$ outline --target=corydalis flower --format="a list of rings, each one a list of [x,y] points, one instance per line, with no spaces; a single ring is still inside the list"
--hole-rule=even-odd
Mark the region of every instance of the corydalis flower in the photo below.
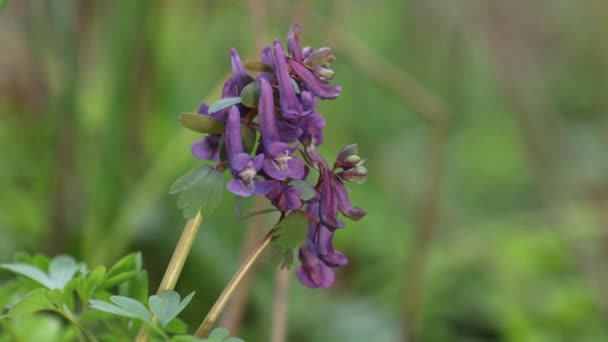
[[[281,141],[275,118],[273,95],[271,85],[264,79],[260,79],[261,86],[259,106],[259,125],[265,152],[267,157],[264,161],[264,171],[271,177],[277,180],[284,180],[288,178],[297,179],[301,179],[304,175],[304,165],[300,160],[291,156],[295,149],[290,147],[287,143]]]
[[[236,106],[232,106],[230,110],[226,128],[226,133],[225,138],[227,154],[230,161],[230,167],[234,178],[228,184],[228,189],[233,193],[240,196],[245,197],[252,195],[265,195],[270,189],[270,184],[266,181],[256,178],[258,172],[262,167],[264,155],[259,155],[253,158],[248,154],[243,152],[243,148],[241,139],[240,120],[240,114]]]
[[[305,210],[308,218],[308,233],[298,252],[301,265],[295,272],[301,283],[312,288],[332,286],[335,281],[335,269],[347,265],[348,261],[345,255],[334,249],[333,240],[336,231],[346,225],[339,218],[340,214],[352,220],[359,220],[366,214],[364,210],[351,204],[344,181],[359,183],[366,179],[367,173],[355,144],[341,150],[332,167],[316,149],[324,140],[323,130],[326,124],[324,117],[317,109],[318,100],[335,98],[341,94],[342,87],[328,83],[335,77],[331,65],[336,60],[330,48],[302,48],[300,44],[301,25],[293,25],[288,33],[285,52],[280,41],[275,41],[261,50],[260,61],[243,64],[235,48],[230,51],[232,75],[224,84],[221,102],[216,105],[217,111],[209,114],[209,108],[204,103],[199,109],[199,113],[225,124],[224,134],[217,134],[224,126],[217,124],[204,139],[192,145],[192,154],[200,159],[216,161],[216,169],[225,170],[228,165],[233,177],[228,184],[228,189],[237,196],[265,195],[274,207],[281,212],[281,217]],[[310,168],[318,170],[318,178],[312,184],[306,182]],[[249,76],[245,66],[251,71],[257,71],[257,75]],[[206,119],[204,124],[215,121]]]

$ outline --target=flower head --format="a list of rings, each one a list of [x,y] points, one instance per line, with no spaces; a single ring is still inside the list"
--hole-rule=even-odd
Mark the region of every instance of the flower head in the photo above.
[[[363,165],[364,161],[359,155],[357,145],[350,145],[340,151],[332,167],[316,149],[324,140],[323,132],[326,122],[322,114],[317,111],[317,105],[320,100],[337,98],[343,88],[329,82],[336,76],[330,65],[336,60],[331,49],[327,47],[316,49],[300,46],[301,25],[293,25],[287,36],[287,54],[278,40],[262,49],[259,62],[244,64],[235,48],[230,51],[232,74],[224,84],[220,109],[210,114],[207,104],[201,105],[198,112],[226,125],[223,134],[217,134],[217,130],[192,145],[192,154],[199,159],[216,161],[219,170],[229,169],[232,176],[226,187],[237,196],[265,195],[273,206],[281,212],[283,217],[297,211],[304,212],[309,219],[307,236],[298,253],[302,265],[295,271],[301,283],[309,287],[330,287],[336,280],[334,269],[346,266],[348,262],[346,256],[334,248],[333,239],[337,230],[345,226],[338,214],[357,221],[367,214],[362,208],[352,206],[344,181],[359,183],[366,179],[367,171]],[[310,178],[308,172],[311,167],[318,171],[316,182],[308,183],[303,179]],[[251,77],[245,66],[258,73]],[[234,104],[234,98],[243,102]]]

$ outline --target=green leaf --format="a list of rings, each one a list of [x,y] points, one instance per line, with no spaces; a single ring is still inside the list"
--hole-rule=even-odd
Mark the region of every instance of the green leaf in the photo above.
[[[121,259],[113,266],[110,269],[106,274],[102,286],[104,288],[109,288],[117,285],[131,278],[141,267],[141,252],[133,253],[126,256]]]
[[[63,289],[68,282],[73,278],[76,273],[83,265],[77,263],[72,257],[62,255],[52,259],[49,265],[49,271],[47,273],[40,269],[31,265],[23,263],[0,264],[0,268],[2,268],[27,277],[50,289]]]
[[[18,302],[12,306],[7,314],[7,317],[16,317],[22,315],[44,310],[53,310],[56,308],[51,301],[47,296],[49,290],[44,288],[39,288],[29,293],[25,296]]]
[[[241,103],[241,98],[239,97],[228,97],[221,99],[210,106],[207,113],[211,114],[233,105]]]
[[[164,328],[167,333],[174,334],[183,334],[187,333],[187,325],[183,321],[178,318],[175,318],[169,322],[165,328]]]
[[[82,264],[77,263],[72,257],[63,255],[64,256],[58,256],[52,259],[49,265],[49,276],[54,286],[50,289],[63,289],[68,282],[73,278],[76,273],[82,266]]]
[[[150,324],[152,323],[150,314],[144,305],[140,302],[131,298],[122,296],[113,296],[109,299],[114,303],[110,303],[103,301],[94,299],[89,301],[90,305],[93,309],[121,316],[140,320]]]
[[[303,180],[293,180],[288,184],[292,187],[297,188],[300,192],[300,199],[307,201],[315,197],[316,196],[316,192],[311,184]]]
[[[197,132],[211,134],[223,134],[225,130],[225,124],[222,122],[213,118],[213,117],[196,113],[183,113],[178,116],[179,123],[184,127]]]
[[[248,126],[242,124],[241,127],[241,136],[245,153],[251,153],[254,149],[256,141],[256,136],[257,138],[256,132],[254,129]]]
[[[273,234],[278,245],[286,249],[295,249],[302,243],[305,238],[307,233],[308,219],[304,214],[298,211],[294,211],[281,220],[277,225]]]
[[[186,297],[180,302],[180,295],[174,291],[165,291],[160,296],[154,295],[149,298],[149,304],[150,308],[160,323],[163,328],[181,312],[191,300],[195,293],[193,292]]]
[[[271,66],[260,61],[244,61],[243,64],[245,69],[256,72],[267,72],[271,73],[275,71],[273,69]]]
[[[249,108],[253,108],[257,106],[259,102],[261,87],[260,81],[254,81],[245,86],[242,90],[240,94],[241,100],[242,100],[242,104]]]
[[[50,289],[53,285],[52,281],[46,272],[43,271],[36,267],[32,266],[28,264],[20,263],[14,263],[10,264],[0,264],[0,268],[13,272],[31,279]]]
[[[291,78],[290,77],[291,82],[296,93],[299,94],[301,93],[301,90],[299,86],[295,80]]]
[[[101,285],[103,282],[105,278],[106,270],[105,266],[101,265],[92,270],[88,275],[86,279],[88,284],[89,289],[93,289]]]
[[[224,188],[224,178],[221,172],[210,166],[206,165],[192,170],[185,175],[179,178],[170,188],[169,193],[174,194],[180,193],[177,201],[177,205],[183,212],[184,218],[188,219],[194,217],[199,212],[208,217],[221,201]]]
[[[176,335],[178,336],[174,336],[171,340],[171,342],[198,342],[209,341],[206,339],[200,339],[196,337],[189,335]]]

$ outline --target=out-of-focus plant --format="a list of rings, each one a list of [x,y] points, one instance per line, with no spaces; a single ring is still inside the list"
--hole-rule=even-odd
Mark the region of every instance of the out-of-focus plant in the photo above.
[[[49,259],[40,255],[33,256],[19,255],[14,263],[0,264],[0,269],[15,273],[19,276],[6,283],[0,290],[8,308],[0,317],[0,324],[7,333],[8,340],[34,340],[40,332],[35,329],[28,331],[19,330],[25,319],[40,324],[46,319],[46,313],[52,313],[70,323],[55,333],[58,340],[70,340],[75,338],[88,341],[104,340],[115,341],[132,339],[141,323],[151,328],[153,340],[174,341],[201,341],[186,333],[187,327],[177,316],[188,304],[194,295],[194,292],[182,299],[175,291],[168,291],[148,297],[148,279],[147,272],[141,268],[141,254],[133,253],[123,258],[107,270],[103,265],[90,269],[83,263],[64,255]],[[53,340],[55,336],[46,336],[46,339]],[[222,335],[221,331],[215,335]]]

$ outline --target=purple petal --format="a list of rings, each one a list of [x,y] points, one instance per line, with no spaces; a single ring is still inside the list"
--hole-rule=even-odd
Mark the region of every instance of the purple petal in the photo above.
[[[294,210],[298,210],[303,204],[300,198],[300,192],[299,190],[295,188],[289,187],[289,188],[285,190],[285,191],[281,197],[281,202],[285,207],[286,208],[293,211]]]
[[[208,135],[203,139],[197,142],[193,143],[191,147],[191,151],[194,157],[198,159],[205,160],[217,160],[219,156],[219,144],[220,136],[216,135]]]
[[[259,195],[264,195],[268,193],[271,189],[271,183],[268,181],[256,179],[254,179],[253,182],[254,187],[253,192],[254,194]]]
[[[274,62],[273,57],[272,50],[270,46],[266,46],[262,49],[261,56],[261,61],[265,64],[269,66],[274,70]],[[272,82],[274,75],[273,73],[265,72],[261,72],[259,75],[260,78],[265,78],[268,82]]]
[[[253,166],[256,172],[261,170],[262,169],[265,156],[262,154],[258,154],[257,156],[253,158]]]
[[[235,172],[241,172],[252,160],[252,159],[248,154],[244,153],[239,153],[234,156],[230,161],[231,169]]]
[[[357,221],[367,214],[362,208],[357,207],[353,207],[349,200],[347,195],[345,186],[339,178],[334,176],[333,179],[333,185],[338,200],[340,212],[347,217],[355,221]]]
[[[298,62],[302,62],[302,50],[300,44],[299,36],[301,32],[302,28],[300,24],[293,24],[288,32],[287,41],[288,50],[294,59]]]
[[[314,109],[316,105],[316,100],[311,92],[307,91],[302,91],[300,95],[300,103],[301,101],[303,115],[307,115],[311,113]]]
[[[315,253],[309,249],[306,245],[299,249],[299,258],[302,264],[296,271],[296,274],[301,283],[306,286],[312,288],[324,288],[331,287],[335,281],[335,274],[332,269],[319,260]]]
[[[342,89],[340,86],[323,83],[320,79],[304,66],[292,60],[287,61],[291,67],[296,74],[301,78],[307,89],[317,96],[318,96],[324,99],[331,99],[335,98],[340,95]]]
[[[334,233],[322,225],[320,225],[316,243],[317,251],[320,257],[328,266],[335,267],[342,267],[348,265],[348,260],[343,254],[339,252],[334,250],[333,242],[332,241]]]
[[[337,220],[338,210],[338,200],[334,191],[333,190],[331,182],[331,176],[329,170],[325,170],[322,175],[323,179],[320,192],[321,196],[320,203],[320,212],[319,210],[320,221],[325,225],[331,230],[344,226]]]
[[[260,96],[258,116],[260,130],[264,143],[267,144],[273,143],[279,140],[279,130],[278,132],[275,116],[272,86],[264,79],[260,79]]]
[[[280,42],[275,41],[274,45],[275,63],[275,71],[278,82],[279,92],[280,97],[279,102],[281,110],[283,116],[291,119],[301,117],[301,109],[299,105],[289,72],[286,60]]]
[[[303,133],[303,129],[294,124],[288,122],[284,120],[277,120],[277,127],[279,131],[280,140],[286,142],[291,143],[297,141],[301,137]]]
[[[323,129],[326,125],[324,118],[320,114],[316,112],[312,112],[312,113],[302,118],[300,126],[303,131],[302,137],[313,138],[316,146],[320,145],[323,141]]]
[[[264,163],[263,168],[265,173],[270,177],[277,180],[283,180],[287,179],[287,174],[281,171],[271,157],[269,157],[264,160]]]
[[[205,115],[208,115],[208,108],[209,108],[207,104],[202,102],[197,111],[197,113]]]
[[[236,49],[232,48],[230,52],[231,58],[231,64],[233,73],[239,93],[247,84],[251,82],[251,77],[247,73],[243,65],[239,55]]]
[[[296,179],[302,179],[304,175],[304,164],[299,159],[295,158],[292,158],[287,161],[287,175],[289,178]]]
[[[236,179],[233,179],[228,182],[227,187],[229,191],[236,195],[243,197],[248,197],[252,195],[253,193],[252,189],[249,188],[244,185],[241,181]]]
[[[225,135],[225,142],[228,159],[232,161],[235,156],[243,152],[242,138],[241,135],[240,112],[236,106],[231,106],[230,108],[229,115],[226,126]]]
[[[286,151],[290,150],[290,148],[288,144],[281,142],[271,142],[267,144],[267,147],[266,151],[269,155],[274,157],[281,153],[283,153]]]

